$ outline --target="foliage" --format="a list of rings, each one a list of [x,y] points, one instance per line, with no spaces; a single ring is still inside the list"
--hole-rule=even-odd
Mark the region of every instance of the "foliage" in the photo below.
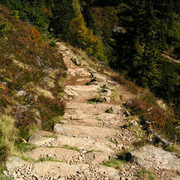
[[[171,112],[167,112],[159,107],[153,100],[152,102],[153,97],[150,98],[149,94],[147,100],[147,95],[144,97],[142,97],[138,99],[135,99],[131,102],[133,103],[127,106],[132,110],[132,113],[139,116],[145,118],[148,122],[152,123],[150,124],[150,128],[152,128],[156,130],[156,131],[160,131],[163,135],[164,133],[168,139],[172,141],[173,140],[175,141],[179,139],[178,129],[177,131],[176,127],[179,125],[179,121],[175,119]]]
[[[37,29],[27,23],[23,23],[20,19],[17,18],[13,11],[4,6],[0,5],[0,18],[1,26],[3,23],[3,34],[0,38],[0,158],[0,162],[5,161],[10,153],[16,148],[25,151],[29,148],[34,148],[24,145],[20,145],[23,141],[28,139],[32,133],[37,127],[47,129],[51,129],[55,122],[60,120],[59,116],[63,116],[64,104],[62,100],[57,98],[59,93],[63,89],[63,85],[60,86],[59,81],[65,77],[65,70],[66,68],[61,54],[57,52],[57,49],[52,47],[42,39],[41,35]],[[20,1],[12,1],[9,5],[13,6]],[[45,97],[49,95],[54,98]],[[44,90],[43,92],[39,93],[40,90]]]
[[[0,23],[0,35],[2,35],[7,32],[10,31],[11,27],[9,23],[7,22],[3,22],[5,23]]]
[[[70,22],[71,40],[72,44],[79,47],[80,48],[84,49],[88,54],[93,56],[101,60],[106,62],[106,59],[103,52],[104,50],[103,44],[100,38],[97,37],[93,35],[93,31],[88,29],[86,26],[85,22],[82,16],[79,16],[79,17],[72,19],[71,24]]]
[[[28,21],[41,29],[47,29],[49,23],[49,19],[52,15],[52,11],[53,1],[43,0],[39,1],[39,0],[28,1],[30,0],[5,0],[1,1],[1,3],[6,6],[13,10],[12,13],[13,16],[17,18],[19,18],[19,17],[23,20]]]

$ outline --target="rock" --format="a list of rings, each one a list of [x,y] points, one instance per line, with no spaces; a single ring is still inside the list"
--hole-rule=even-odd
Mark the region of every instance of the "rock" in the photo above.
[[[102,75],[98,74],[94,74],[95,79],[99,80],[100,81],[106,82],[107,78]]]
[[[111,99],[110,97],[106,96],[102,96],[100,97],[104,100],[102,101],[105,102],[110,103]]]
[[[26,95],[26,91],[21,91],[23,90],[19,91],[18,91],[17,95],[20,96],[25,96]]]
[[[132,125],[137,126],[138,125],[137,121],[133,120],[130,121],[130,122]]]
[[[13,169],[18,167],[19,168],[25,165],[26,165],[30,164],[18,157],[8,157],[6,164],[7,169],[8,171],[12,171]]]
[[[65,163],[53,162],[43,162],[41,163],[35,163],[32,171],[31,174],[32,175],[36,174],[36,175],[38,178],[36,179],[50,179],[46,177],[48,176],[51,177],[54,179],[61,179],[63,178],[58,178],[59,176],[64,177],[62,176],[69,177],[73,175],[77,175],[77,172],[83,171],[88,168],[88,165],[86,164],[70,165]],[[68,179],[70,178],[66,178],[64,179]],[[39,178],[41,177],[43,177],[44,178]]]
[[[29,152],[27,152],[27,155],[33,159],[37,160],[41,157],[51,157],[60,161],[67,160],[65,161],[69,161],[71,160],[73,156],[78,156],[79,154],[79,152],[73,150],[67,149],[69,150],[62,148],[48,148],[40,147],[38,148],[37,148]]]
[[[89,164],[94,164],[92,165],[99,164],[100,164],[105,161],[109,160],[109,158],[110,154],[102,152],[90,152],[86,154],[85,157],[85,161]]]
[[[132,116],[131,115],[129,111],[128,111],[126,111],[122,114],[126,117]]]
[[[36,134],[36,135],[31,136],[28,141],[30,143],[38,146],[47,145],[53,141],[55,139],[53,138],[43,137],[39,135]]]
[[[120,178],[119,174],[117,170],[111,167],[108,167],[99,165],[99,166],[96,167],[96,171],[101,172],[99,173],[105,174],[106,173],[108,177],[109,180],[119,180]]]
[[[74,69],[68,69],[67,74],[69,74],[71,76],[76,76],[76,73]]]
[[[77,69],[76,70],[76,74],[82,76],[91,76],[91,74],[83,68],[79,68]]]
[[[81,62],[78,58],[74,56],[74,57],[71,58],[71,60],[75,65],[80,66],[81,64]]]
[[[133,161],[144,168],[145,168],[149,169],[153,167],[154,168],[159,167],[157,168],[168,170],[176,171],[180,171],[180,159],[179,159],[175,156],[171,154],[171,153],[164,150],[160,148],[155,147],[152,145],[147,145],[138,150],[132,151],[130,154],[131,160]]]
[[[125,104],[126,108],[127,108],[133,104],[133,100],[129,99],[130,100],[127,100]]]
[[[106,142],[98,141],[91,139],[93,138],[83,137],[71,137],[60,135],[59,134],[57,139],[58,140],[56,140],[59,146],[62,146],[67,145],[72,147],[76,147],[81,150],[85,150],[84,149],[88,151],[96,150],[97,151],[101,151],[109,153],[113,153],[113,150],[106,145]]]
[[[104,114],[100,114],[99,117],[101,119],[104,121],[110,121],[118,119],[118,116],[116,114],[106,113],[102,113]]]

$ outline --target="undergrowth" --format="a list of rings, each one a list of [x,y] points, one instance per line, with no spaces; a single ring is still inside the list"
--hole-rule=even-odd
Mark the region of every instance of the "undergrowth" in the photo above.
[[[66,78],[66,72],[65,74],[66,67],[63,61],[63,56],[57,51],[55,43],[52,40],[49,45],[43,38],[36,28],[27,23],[22,22],[18,17],[18,12],[12,11],[4,6],[0,5],[0,166],[2,167],[8,156],[15,153],[15,151],[19,151],[23,152],[35,148],[24,142],[30,137],[37,128],[48,130],[52,130],[54,123],[59,122],[64,112],[64,108],[65,104],[59,94],[63,89],[62,79]]]

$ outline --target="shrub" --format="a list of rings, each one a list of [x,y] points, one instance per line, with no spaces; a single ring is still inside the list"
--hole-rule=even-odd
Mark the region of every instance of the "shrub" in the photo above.
[[[13,16],[18,19],[19,19],[19,11],[15,10],[13,10],[11,14]]]
[[[9,153],[10,152],[13,150],[14,150],[14,144],[17,139],[18,135],[18,131],[15,126],[15,119],[9,116],[7,116],[3,115],[5,116],[0,116],[0,162],[2,162],[6,160]]]
[[[62,100],[56,98],[54,99],[48,98],[43,96],[39,96],[38,99],[38,104],[36,105],[39,110],[40,108],[40,113],[42,121],[42,125],[43,129],[48,130],[52,130],[53,127],[56,122],[59,121],[59,118],[56,117],[61,116],[62,116],[64,112],[64,104]]]
[[[56,42],[52,41],[49,43],[50,46],[58,48],[57,47],[57,46]]]
[[[0,23],[0,35],[4,35],[2,34],[6,33],[11,30],[11,25],[7,22],[3,23]]]
[[[168,114],[168,113],[159,107],[153,99],[153,97],[150,98],[149,96],[144,96],[144,97],[140,99],[136,99],[132,100],[132,103],[128,105],[128,108],[130,108],[133,114],[137,115],[141,117],[151,123],[149,126],[157,131],[161,132],[162,134],[166,135],[166,137],[172,141],[172,140],[176,141],[175,140],[179,141],[179,138],[180,134],[178,133],[178,129],[176,128],[179,124],[179,121],[175,119],[171,113]]]

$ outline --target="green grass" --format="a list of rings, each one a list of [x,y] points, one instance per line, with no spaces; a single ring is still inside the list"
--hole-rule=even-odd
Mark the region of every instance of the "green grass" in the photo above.
[[[113,111],[112,107],[108,109],[104,112],[109,113],[113,113]]]
[[[77,148],[77,147],[66,145],[64,145],[63,148],[72,150],[76,151],[80,153],[81,152],[80,149]]]
[[[1,175],[0,178],[2,180],[13,180],[13,178],[5,176],[6,175]]]
[[[47,161],[56,162],[60,162],[60,161],[51,157],[41,157],[35,162],[43,162]]]
[[[96,152],[104,152],[100,150],[89,150],[91,151],[87,151],[86,154]]]
[[[30,151],[38,147],[35,145],[33,145],[29,143],[23,143],[25,142],[17,144],[16,143],[16,147],[17,147],[19,151],[24,152]]]
[[[87,103],[90,104],[98,104],[100,102],[98,100],[94,99],[90,100],[88,100]]]
[[[143,170],[139,170],[137,173],[137,177],[141,180],[155,180],[156,179],[154,174],[151,172],[145,169],[141,169]]]
[[[125,160],[111,159],[103,163],[104,166],[112,167],[116,169],[122,169],[123,165],[127,162]]]
[[[180,157],[180,147],[176,145],[168,145],[165,149],[165,150],[170,152],[174,152],[179,159]]]
[[[51,135],[46,135],[42,137],[44,137],[57,139],[57,135],[53,134]]]
[[[117,142],[111,139],[108,140],[108,141],[116,145],[119,144]]]

